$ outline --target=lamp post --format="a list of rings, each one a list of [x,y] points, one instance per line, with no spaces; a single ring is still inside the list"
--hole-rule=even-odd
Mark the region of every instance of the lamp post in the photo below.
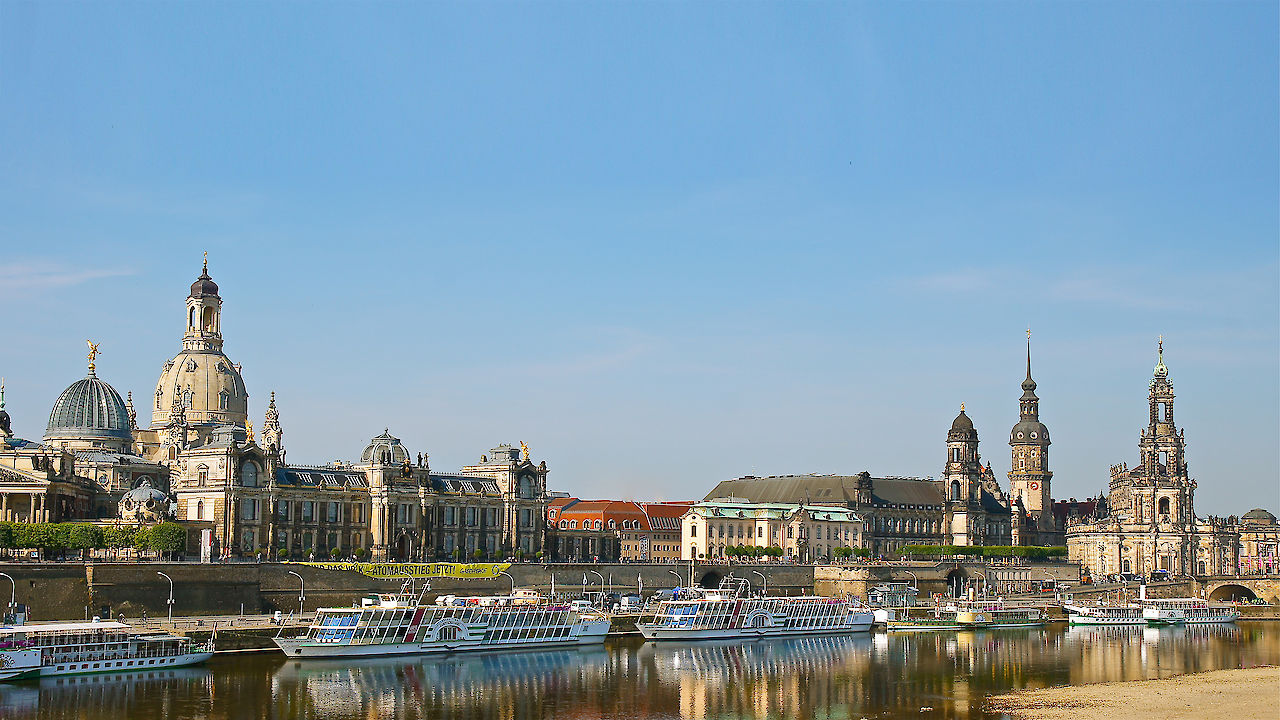
[[[911,576],[913,581],[912,583],[912,587],[918,590],[918,581],[917,577],[913,572],[909,570],[903,569],[903,571]]]
[[[752,573],[757,575],[761,577],[763,582],[763,595],[767,596],[767,577],[761,572],[757,570],[753,570]]]
[[[16,602],[16,583],[12,577],[4,573],[0,573],[0,577],[8,579],[11,584],[11,598],[8,607],[10,613],[15,612]]]
[[[679,573],[673,570],[668,570],[667,572],[673,575],[677,578],[677,585],[674,587],[679,587],[683,584],[683,580]]]
[[[171,627],[173,623],[172,616],[174,601],[174,584],[172,578],[165,573],[157,571],[157,575],[163,576],[167,580],[169,581],[169,596],[167,601],[168,609],[168,622]]]
[[[291,570],[288,574],[292,575],[298,578],[300,582],[299,609],[299,616],[301,617],[304,611],[305,595],[305,581],[301,575]]]
[[[596,574],[600,579],[601,583],[601,593],[600,602],[601,608],[603,611],[605,602],[604,591],[605,580],[603,575],[596,571],[588,571],[592,574]]]
[[[508,573],[504,571],[500,571],[499,574],[508,577],[511,581],[511,592],[514,596],[514,591],[516,586],[516,582],[513,576]]]

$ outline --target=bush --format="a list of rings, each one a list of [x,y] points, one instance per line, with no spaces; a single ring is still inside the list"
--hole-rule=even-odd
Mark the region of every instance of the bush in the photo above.
[[[357,561],[363,560],[367,554],[367,551],[362,547],[358,547],[352,550],[352,554]]]
[[[484,557],[484,550],[478,548],[473,551],[472,555],[473,559],[478,561]]]
[[[337,547],[333,547],[330,552],[331,559],[337,560],[342,557],[343,553],[341,549]]]

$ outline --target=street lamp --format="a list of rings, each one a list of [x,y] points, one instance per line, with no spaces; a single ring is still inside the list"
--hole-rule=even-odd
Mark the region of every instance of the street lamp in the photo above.
[[[511,592],[514,596],[515,586],[516,588],[516,582],[513,576],[508,573],[504,571],[500,571],[499,574],[506,576],[511,580]]]
[[[305,581],[301,575],[291,570],[288,574],[292,575],[298,578],[300,582],[299,609],[299,613],[300,619],[304,611],[305,595]]]
[[[761,572],[757,570],[750,571],[761,577],[763,582],[763,595],[767,596],[767,577]]]
[[[168,622],[171,627],[173,623],[172,615],[174,602],[174,584],[172,578],[162,572],[157,571],[157,575],[165,577],[165,579],[169,581],[169,596],[167,601],[168,609]]]
[[[683,580],[679,573],[673,570],[668,570],[667,572],[674,575],[677,579],[677,585],[674,587],[679,587],[683,584]]]
[[[603,575],[596,571],[588,571],[592,574],[596,574],[600,579],[601,583],[601,595],[600,602],[602,610],[604,609],[605,598],[604,595],[604,590],[605,580]]]
[[[904,568],[903,571],[911,576],[913,580],[912,587],[918,590],[918,580],[916,575],[911,571]]]
[[[16,583],[12,577],[4,573],[0,573],[0,577],[3,577],[9,580],[11,584],[11,598],[8,606],[10,613],[14,612],[16,604]]]

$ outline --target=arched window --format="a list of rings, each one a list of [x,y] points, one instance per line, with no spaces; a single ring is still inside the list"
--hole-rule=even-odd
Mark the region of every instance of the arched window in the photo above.
[[[569,523],[569,529],[577,529],[577,521],[572,519]]]
[[[598,530],[602,529],[602,524],[601,520],[598,519],[594,521],[594,530]]]
[[[199,486],[203,486],[207,485],[208,481],[209,470],[207,466],[201,464],[197,469],[197,481]]]
[[[953,480],[951,486],[951,495],[953,500],[957,500],[961,499],[961,488],[960,484],[958,480]]]
[[[198,501],[196,508],[196,520],[204,520],[204,505],[203,501]]]
[[[1170,499],[1166,497],[1159,499],[1158,511],[1160,515],[1170,515]]]
[[[250,461],[245,461],[242,466],[241,473],[242,484],[246,487],[257,487],[258,483],[258,468],[256,464]]]
[[[560,529],[567,529],[568,525],[568,521],[564,520],[560,520],[559,525]]]
[[[213,307],[206,307],[203,309],[202,330],[209,333],[216,332],[215,321],[215,312]]]

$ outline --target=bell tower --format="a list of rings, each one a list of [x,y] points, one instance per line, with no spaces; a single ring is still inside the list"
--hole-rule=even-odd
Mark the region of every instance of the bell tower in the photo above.
[[[1039,419],[1039,399],[1035,392],[1038,384],[1032,379],[1030,349],[1030,328],[1027,335],[1026,377],[1021,385],[1023,391],[1020,401],[1020,420],[1011,430],[1009,443],[1011,447],[1011,469],[1008,475],[1012,497],[1021,499],[1024,507],[1034,520],[1035,531],[1048,532],[1053,530],[1052,504],[1050,488],[1052,473],[1049,469],[1049,430]]]
[[[223,341],[220,329],[221,298],[218,294],[218,286],[212,280],[207,271],[207,253],[205,253],[202,273],[192,285],[191,290],[186,302],[186,329],[183,340],[183,346],[185,350],[221,352]]]

